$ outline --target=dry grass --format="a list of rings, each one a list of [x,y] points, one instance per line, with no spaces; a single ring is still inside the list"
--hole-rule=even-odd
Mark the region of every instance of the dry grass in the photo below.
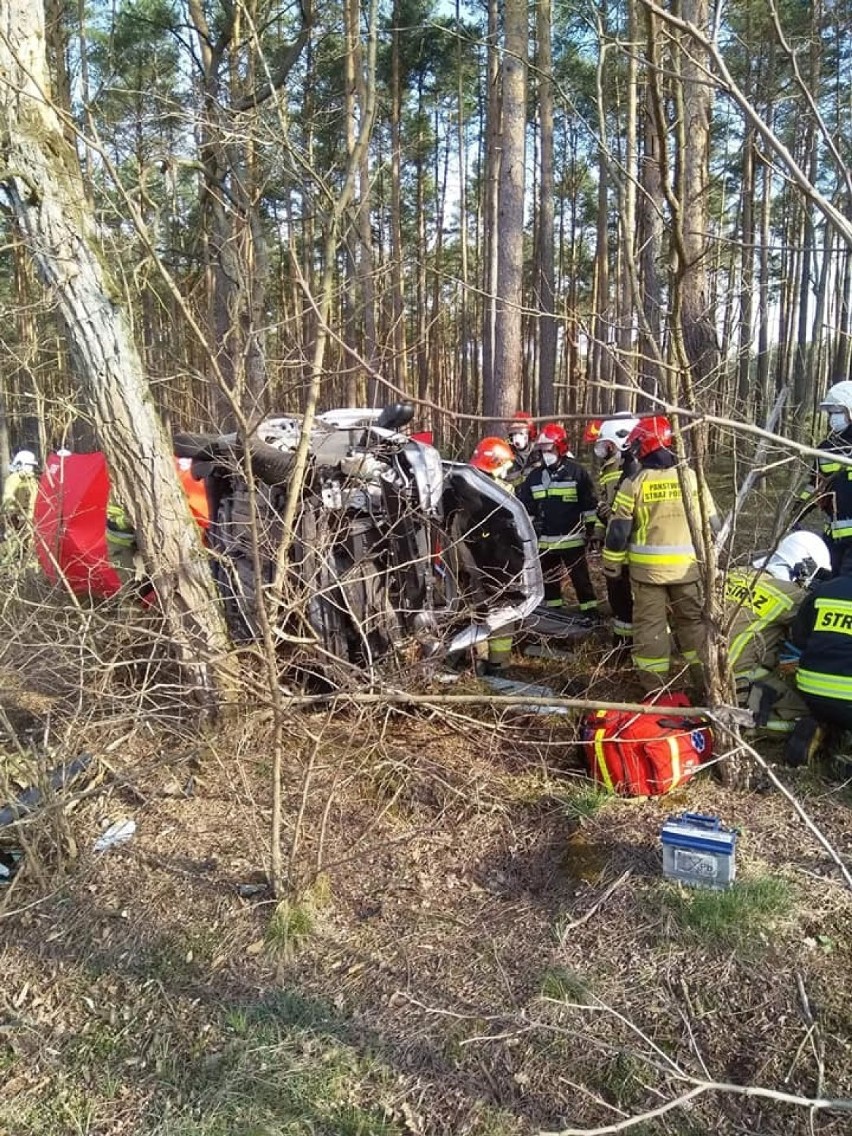
[[[852,899],[834,867],[779,793],[733,791],[702,777],[664,801],[638,802],[601,797],[578,767],[573,721],[491,711],[324,709],[292,719],[285,763],[285,832],[293,892],[283,907],[264,888],[271,796],[268,715],[252,706],[213,732],[199,734],[175,709],[156,716],[157,691],[141,694],[110,645],[124,630],[93,615],[84,638],[66,614],[49,628],[44,607],[36,618],[12,621],[0,667],[6,760],[26,752],[37,766],[57,764],[85,749],[97,755],[97,776],[64,796],[73,808],[54,808],[8,834],[3,843],[27,841],[22,870],[0,893],[4,985],[0,1013],[0,1132],[15,1136],[309,1136],[527,1136],[538,1131],[615,1123],[679,1095],[690,1075],[802,1094],[852,1097],[852,1013],[846,992],[852,957]],[[662,880],[659,834],[665,816],[683,809],[715,813],[740,830],[737,888],[724,898],[684,892]],[[841,1136],[849,1118],[756,1099],[710,1094],[632,1131],[658,1135]],[[849,791],[814,772],[777,769],[848,863],[852,858]],[[599,642],[589,642],[557,677],[551,664],[518,662],[518,673],[558,682],[583,673],[601,698],[626,689]],[[98,856],[91,847],[106,825],[126,816],[138,824],[134,840]],[[117,664],[91,674],[80,658]]]

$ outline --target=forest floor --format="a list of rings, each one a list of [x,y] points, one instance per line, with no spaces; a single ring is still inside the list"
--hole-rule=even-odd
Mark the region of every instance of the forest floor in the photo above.
[[[839,869],[784,795],[764,779],[749,791],[732,790],[704,773],[665,799],[627,800],[603,796],[584,775],[575,716],[439,703],[447,687],[433,685],[434,707],[323,707],[294,716],[284,756],[284,847],[293,898],[276,902],[265,884],[272,802],[270,717],[260,705],[205,734],[150,714],[121,651],[72,673],[79,613],[67,622],[65,686],[57,664],[59,632],[35,641],[44,616],[21,609],[0,657],[0,732],[6,797],[27,780],[28,754],[39,751],[48,767],[86,751],[96,756],[90,774],[13,834],[25,853],[19,873],[0,892],[0,938],[4,980],[0,1000],[0,1135],[5,1136],[524,1136],[564,1130],[615,1131],[642,1114],[638,1136],[839,1136],[850,1131],[850,1113],[800,1103],[852,1097],[852,897]],[[660,828],[669,815],[686,809],[714,814],[739,831],[736,884],[726,892],[688,891],[662,878]],[[777,748],[759,741],[759,749],[848,868],[852,869],[852,789],[818,769],[785,769]],[[518,660],[513,674],[560,689],[583,674],[590,698],[632,698],[630,672],[614,666],[602,636],[589,639],[568,660]],[[134,820],[134,837],[99,854],[93,844],[110,824]],[[469,676],[451,690],[490,693]]]
[[[733,791],[704,774],[662,801],[604,798],[583,775],[570,717],[443,707],[424,712],[324,709],[297,720],[285,762],[285,838],[298,897],[276,904],[263,884],[271,806],[269,716],[249,712],[208,738],[141,723],[118,728],[93,720],[63,740],[68,752],[93,751],[101,774],[69,812],[53,809],[47,832],[27,831],[24,866],[2,896],[3,989],[0,998],[0,1132],[11,1135],[268,1136],[314,1134],[504,1136],[614,1125],[713,1081],[806,1098],[852,1098],[852,897],[835,865],[778,790]],[[641,1134],[848,1133],[849,1116],[728,1090],[709,1090],[633,1129]],[[725,893],[690,892],[661,878],[660,828],[667,815],[685,809],[715,814],[739,830],[736,886]],[[818,773],[777,768],[777,773],[852,868],[852,791]],[[0,696],[6,717],[4,743],[49,732],[50,697],[6,680]],[[625,674],[609,670],[601,644],[590,640],[562,676],[540,660],[515,672],[558,685],[581,664],[599,698],[630,693]],[[134,819],[135,837],[101,854],[92,846],[107,824]]]

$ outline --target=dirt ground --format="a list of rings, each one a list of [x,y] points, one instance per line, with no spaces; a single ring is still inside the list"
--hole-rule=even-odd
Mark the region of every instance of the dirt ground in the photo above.
[[[631,1131],[648,1135],[849,1133],[850,1113],[800,1103],[852,1097],[852,1011],[847,994],[852,952],[852,897],[837,866],[778,789],[733,792],[705,773],[663,801],[604,798],[584,776],[576,745],[576,718],[465,706],[383,710],[327,707],[293,716],[284,758],[284,852],[293,898],[278,904],[265,885],[271,802],[271,729],[268,714],[251,710],[206,736],[154,723],[148,714],[65,727],[54,704],[7,677],[2,694],[4,748],[55,739],[49,761],[86,750],[96,755],[92,770],[35,824],[19,828],[26,851],[20,872],[0,893],[4,984],[0,1001],[0,1132],[15,1136],[50,1134],[221,1136],[329,1133],[507,1136],[566,1130],[610,1131],[647,1112]],[[690,892],[661,878],[660,828],[667,815],[687,809],[714,814],[739,831],[736,886],[727,894]],[[773,767],[851,870],[850,788],[819,773]],[[629,677],[609,664],[602,640],[594,640],[565,665],[537,659],[515,671],[558,686],[580,669],[599,698],[630,694]],[[133,839],[98,854],[92,845],[108,825],[125,818],[137,824]],[[471,677],[452,689],[479,690]]]

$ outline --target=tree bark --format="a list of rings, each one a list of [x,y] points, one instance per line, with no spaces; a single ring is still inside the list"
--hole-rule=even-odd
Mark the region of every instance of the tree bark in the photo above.
[[[486,141],[484,165],[485,169],[482,214],[483,315],[482,354],[482,373],[483,405],[487,404],[494,386],[494,378],[498,273],[497,260],[499,244],[498,233],[499,183],[502,158],[501,149],[501,109],[500,68],[498,46],[498,30],[499,24],[497,0],[488,0],[487,55],[487,96],[485,129]]]
[[[44,48],[44,11],[40,0],[7,0],[4,35],[0,36],[0,123],[2,127],[2,181],[10,208],[44,285],[54,293],[79,376],[109,462],[113,485],[134,519],[140,548],[158,595],[179,662],[208,710],[216,711],[231,682],[229,642],[211,574],[185,496],[175,476],[171,446],[158,418],[125,312],[99,255],[92,218],[87,209],[77,156],[63,135],[61,120],[50,100]]]
[[[526,77],[528,46],[528,0],[506,0],[502,89],[501,161],[499,183],[497,275],[496,322],[493,384],[486,392],[485,416],[495,420],[510,419],[519,402],[522,374],[522,323],[526,97]]]
[[[540,136],[540,180],[537,260],[538,264],[539,342],[539,411],[544,416],[552,416],[555,410],[554,392],[557,346],[557,323],[555,318],[554,227],[554,119],[552,65],[552,0],[540,0],[536,8],[538,51],[537,65]]]
[[[709,178],[709,150],[712,91],[707,79],[707,59],[696,39],[687,34],[680,38],[679,66],[681,101],[681,143],[679,147],[678,194],[682,212],[682,263],[677,267],[680,283],[681,325],[695,391],[706,394],[717,373],[719,362],[718,341],[709,302],[707,274]],[[703,31],[708,27],[708,0],[681,0],[680,9],[683,20]]]

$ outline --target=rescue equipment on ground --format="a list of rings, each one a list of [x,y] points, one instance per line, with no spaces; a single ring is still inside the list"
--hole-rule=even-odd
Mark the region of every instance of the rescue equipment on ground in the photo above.
[[[669,817],[662,827],[663,875],[667,878],[690,886],[721,889],[728,888],[735,878],[735,852],[738,833],[723,826],[717,816],[688,812]]]
[[[599,710],[585,715],[581,727],[581,741],[584,757],[593,779],[618,795],[639,797],[662,795],[683,784],[712,756],[713,739],[710,727],[701,719],[677,714],[678,708],[691,706],[688,698],[681,693],[657,695],[644,700],[654,705],[654,709],[644,713],[624,710]]]

